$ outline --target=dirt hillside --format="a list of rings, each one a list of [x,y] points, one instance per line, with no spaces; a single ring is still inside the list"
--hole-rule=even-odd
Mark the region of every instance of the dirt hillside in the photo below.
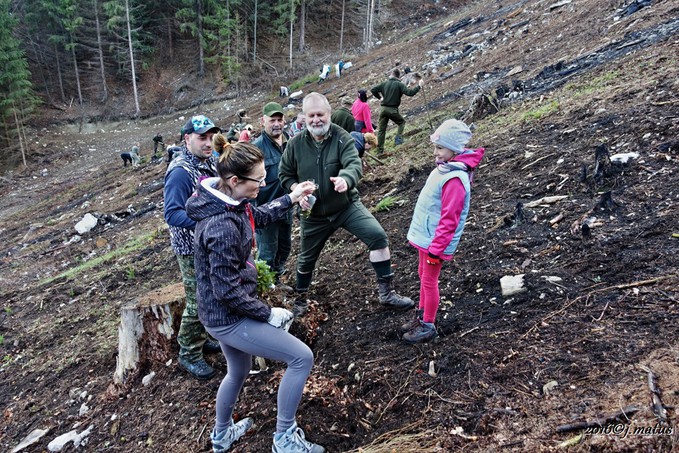
[[[437,340],[413,347],[401,342],[397,329],[407,316],[381,308],[365,247],[344,231],[336,234],[319,261],[312,288],[315,310],[292,330],[307,341],[315,352],[315,365],[303,397],[298,420],[309,438],[335,452],[556,451],[676,451],[679,447],[679,303],[679,181],[679,4],[669,1],[526,0],[513,2],[425,3],[392,22],[380,45],[366,55],[355,56],[344,76],[304,86],[304,92],[321,91],[336,105],[339,97],[379,83],[395,65],[421,73],[426,81],[425,90],[401,104],[407,119],[405,145],[393,146],[394,127],[389,128],[384,166],[369,160],[360,189],[365,205],[373,209],[388,194],[395,203],[375,214],[389,234],[399,293],[418,298],[417,255],[405,239],[414,203],[433,164],[428,134],[446,118],[462,118],[474,126],[473,146],[485,146],[487,155],[475,175],[471,212],[455,261],[443,266]],[[282,100],[273,93],[252,93],[242,99],[204,105],[194,110],[139,121],[40,128],[32,131],[34,152],[28,171],[13,171],[0,178],[0,301],[0,402],[0,447],[10,452],[35,430],[41,430],[37,440],[20,451],[44,452],[56,437],[74,430],[83,440],[67,443],[62,451],[209,451],[216,392],[226,367],[222,356],[208,356],[221,375],[205,383],[193,380],[172,361],[151,364],[120,395],[110,390],[117,357],[120,307],[150,292],[180,282],[162,215],[164,161],[151,161],[152,136],[161,132],[169,144],[188,115],[202,112],[226,126],[240,106],[256,112],[269,100]],[[232,450],[238,452],[270,452],[281,366],[276,363],[248,379],[237,407],[238,416],[254,416],[257,427]],[[123,168],[118,153],[140,140],[144,162],[139,169]],[[523,292],[502,296],[503,277],[523,275]],[[74,227],[88,212],[98,219],[96,228],[79,236]],[[274,291],[271,303],[286,303],[282,294]],[[141,378],[152,371],[156,376],[145,386]]]

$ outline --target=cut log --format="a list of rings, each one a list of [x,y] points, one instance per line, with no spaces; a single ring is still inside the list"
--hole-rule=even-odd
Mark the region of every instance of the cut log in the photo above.
[[[185,294],[183,284],[178,283],[149,292],[121,308],[121,323],[119,327],[119,349],[116,368],[113,379],[113,385],[119,389],[128,386],[140,373],[148,371],[153,363],[165,363],[176,354],[176,338],[185,304]]]

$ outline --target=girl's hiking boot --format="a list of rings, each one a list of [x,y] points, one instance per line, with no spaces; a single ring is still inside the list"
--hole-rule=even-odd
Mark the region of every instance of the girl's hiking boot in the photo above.
[[[229,427],[220,433],[216,433],[216,429],[213,430],[210,436],[212,443],[214,453],[220,453],[228,451],[233,443],[242,437],[253,425],[253,419],[248,417],[243,419],[236,423],[232,423]]]
[[[423,317],[424,309],[415,309],[415,316],[413,317],[405,323],[400,326],[401,333],[405,333],[409,331],[418,326],[421,321]]]
[[[422,321],[419,321],[418,325],[413,328],[407,332],[402,336],[403,340],[410,344],[421,343],[429,341],[433,339],[437,336],[435,325],[432,323],[426,323]]]
[[[325,453],[325,448],[319,445],[313,443],[306,440],[304,432],[295,423],[283,433],[275,434],[274,437],[272,449],[272,453]]]

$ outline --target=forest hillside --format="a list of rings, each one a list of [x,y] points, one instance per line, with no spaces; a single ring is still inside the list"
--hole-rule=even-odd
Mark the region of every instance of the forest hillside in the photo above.
[[[385,153],[367,164],[359,188],[363,201],[388,232],[398,292],[418,299],[417,253],[405,240],[415,201],[434,164],[429,134],[447,118],[463,118],[474,130],[471,146],[485,146],[486,154],[475,174],[470,213],[455,259],[443,266],[436,340],[413,347],[400,340],[399,326],[412,315],[382,308],[365,246],[343,230],[335,234],[320,258],[312,284],[310,313],[290,329],[314,351],[315,361],[297,418],[308,438],[334,452],[577,451],[676,451],[679,445],[679,341],[677,336],[679,321],[679,179],[679,6],[676,2],[635,0],[484,0],[451,4],[429,2],[403,9],[386,20],[373,49],[350,56],[351,68],[318,84],[318,61],[298,69],[302,75],[286,78],[286,85],[325,94],[335,108],[343,96],[382,82],[393,67],[409,68],[425,77],[424,89],[400,105],[407,120],[403,145],[394,145],[395,127],[388,128]],[[4,452],[115,451],[208,452],[215,411],[215,395],[227,367],[221,354],[206,356],[220,374],[207,382],[197,382],[178,367],[174,342],[154,345],[165,353],[148,359],[122,384],[113,381],[118,363],[121,310],[133,303],[181,302],[180,276],[163,217],[164,160],[151,158],[154,134],[173,140],[188,117],[202,112],[223,126],[231,122],[238,108],[246,108],[255,124],[264,103],[275,99],[297,112],[300,99],[279,98],[278,85],[243,88],[238,97],[188,96],[198,102],[190,107],[135,117],[127,96],[119,115],[83,122],[55,119],[26,124],[26,137],[31,146],[26,167],[17,166],[0,177],[0,402],[0,447]],[[247,379],[236,408],[237,417],[253,416],[257,426],[234,446],[233,452],[269,452],[276,419],[276,393],[283,369],[281,363],[268,363]],[[142,165],[124,168],[119,153],[140,141]],[[279,288],[265,296],[272,305],[291,303]],[[295,223],[290,270],[294,269],[299,231]],[[81,228],[85,219],[94,220],[89,230]],[[380,104],[369,100],[375,118]]]

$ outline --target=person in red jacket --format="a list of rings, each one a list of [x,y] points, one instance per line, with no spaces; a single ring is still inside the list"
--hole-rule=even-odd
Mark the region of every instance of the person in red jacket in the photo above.
[[[367,132],[374,133],[374,130],[371,118],[371,112],[370,107],[367,101],[367,92],[364,90],[359,90],[357,99],[354,102],[351,108],[351,112],[355,121],[355,131],[363,133]]]
[[[240,142],[244,142],[248,143],[251,142],[253,127],[253,126],[249,124],[244,127],[244,128],[241,132],[238,141]]]

